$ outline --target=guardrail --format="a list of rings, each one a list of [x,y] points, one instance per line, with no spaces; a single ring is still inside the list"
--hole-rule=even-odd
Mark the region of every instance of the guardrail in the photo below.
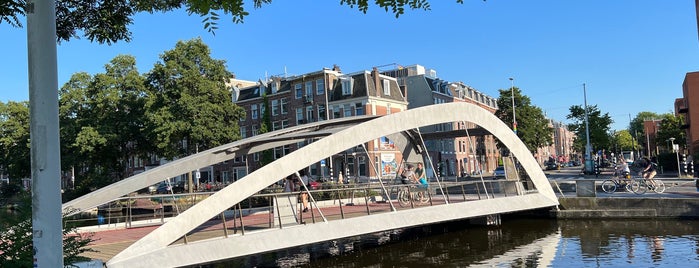
[[[183,238],[181,242],[185,243],[191,241],[219,236],[243,235],[248,231],[254,231],[272,228],[284,228],[300,224],[310,224],[409,209],[486,199],[528,194],[536,191],[528,182],[501,180],[471,180],[467,181],[440,182],[441,189],[437,187],[438,183],[431,183],[426,192],[429,202],[417,202],[411,199],[408,205],[401,205],[398,201],[398,193],[408,185],[400,184],[362,183],[352,184],[337,184],[327,183],[320,189],[309,191],[309,212],[303,212],[298,196],[303,192],[282,192],[281,187],[274,186],[249,197],[213,218]],[[67,223],[82,226],[82,230],[95,231],[119,228],[131,228],[163,224],[171,217],[176,216],[212,194],[214,192],[199,192],[190,194],[142,195],[133,195],[120,198],[93,210],[71,218]]]

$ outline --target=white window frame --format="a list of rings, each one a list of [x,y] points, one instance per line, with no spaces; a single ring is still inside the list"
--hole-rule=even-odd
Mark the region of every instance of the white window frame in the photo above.
[[[252,104],[251,107],[251,119],[255,120],[259,118],[258,104]]]
[[[279,100],[278,100],[274,99],[276,100],[271,100],[271,105],[272,111],[271,109],[272,116],[276,116],[279,115]]]
[[[313,81],[308,81],[306,82],[305,83],[305,96],[310,97],[314,96],[313,95]]]
[[[306,118],[310,123],[313,119],[313,117],[314,111],[313,106],[307,106],[306,109]]]
[[[316,81],[316,95],[323,95],[325,91],[325,86],[324,79],[322,78],[317,80]]]
[[[282,115],[288,114],[288,102],[287,98],[281,98],[280,101],[280,110]]]
[[[352,93],[352,79],[350,78],[343,78],[339,80],[341,80],[342,94],[345,95],[351,95]]]
[[[301,121],[304,120],[304,113],[303,108],[296,108],[296,123],[299,124],[300,124]]]
[[[352,116],[352,112],[353,110],[350,104],[344,104],[343,107],[343,117],[350,117]]]
[[[300,99],[303,98],[303,94],[302,85],[299,83],[294,85],[294,94],[296,99]],[[300,93],[302,94],[299,94]]]
[[[384,79],[383,82],[383,91],[384,95],[389,96],[390,96],[390,80],[386,79]]]

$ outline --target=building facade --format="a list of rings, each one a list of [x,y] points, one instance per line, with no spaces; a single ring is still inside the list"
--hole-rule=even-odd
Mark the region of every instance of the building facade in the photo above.
[[[699,72],[688,72],[685,76],[682,86],[682,91],[683,97],[675,100],[675,114],[683,117],[685,123],[682,127],[686,133],[686,144],[680,144],[680,150],[686,148],[689,155],[696,155],[699,151],[699,107],[699,81]]]
[[[260,80],[255,85],[240,88],[234,86],[234,103],[246,110],[246,117],[241,119],[240,128],[242,137],[246,138],[260,134],[263,130],[272,131],[318,121],[354,116],[371,115],[385,115],[407,110],[407,102],[401,91],[395,78],[380,74],[377,69],[344,74],[337,65],[331,69],[325,68],[319,71],[288,77],[273,77],[265,81]],[[397,150],[385,139],[379,139],[358,147],[350,148],[314,165],[310,166],[308,172],[315,177],[331,177],[336,180],[341,173],[343,178],[352,178],[386,176],[394,176],[401,158]],[[227,169],[231,170],[234,180],[242,177],[265,164],[262,153],[256,153],[251,156],[235,158],[229,166],[220,166],[221,172]],[[279,158],[311,142],[306,141],[273,149],[272,160]],[[268,121],[264,122],[266,111],[269,115]]]
[[[382,72],[385,74],[396,77],[402,91],[407,97],[409,109],[436,104],[452,102],[466,102],[474,104],[494,114],[497,109],[497,99],[480,92],[461,82],[450,82],[437,78],[436,71],[420,65],[412,65]],[[502,164],[500,160],[501,154],[492,135],[475,135],[468,137],[453,137],[425,140],[425,145],[432,161],[441,176],[464,176],[468,174],[475,174],[481,172],[492,172],[497,166]],[[438,133],[456,130],[473,130],[479,128],[474,123],[463,121],[430,126],[420,128],[421,133]]]

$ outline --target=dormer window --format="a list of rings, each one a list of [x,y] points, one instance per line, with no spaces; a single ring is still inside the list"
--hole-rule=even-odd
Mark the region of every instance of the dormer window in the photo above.
[[[271,84],[271,88],[272,94],[276,94],[278,90],[277,84],[276,82],[272,82]]]
[[[342,90],[343,95],[351,95],[352,93],[352,79],[350,78],[341,78],[341,82]]]
[[[390,81],[386,79],[384,79],[383,82],[383,89],[384,95],[389,96],[390,96]]]

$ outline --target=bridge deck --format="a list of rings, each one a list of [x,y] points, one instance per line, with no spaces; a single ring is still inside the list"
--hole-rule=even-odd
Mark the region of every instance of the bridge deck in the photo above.
[[[393,208],[397,211],[413,209],[410,205],[402,206],[392,197],[392,205],[385,201],[374,201],[382,197],[367,198],[359,197],[349,199],[320,201],[308,212],[299,214],[305,224],[323,223],[323,216],[329,221],[333,221],[392,212]],[[243,213],[242,217],[233,218],[232,213],[227,213],[224,232],[224,221],[220,216],[207,222],[194,230],[187,235],[187,242],[192,242],[215,238],[236,235],[275,228],[280,228],[277,223],[279,220],[269,208],[264,208],[255,212]],[[96,230],[88,228],[84,231],[92,231],[94,241],[90,247],[96,252],[88,252],[82,255],[94,259],[98,259],[106,262],[114,256],[160,226],[158,218],[141,225],[135,222],[131,224],[132,228],[121,227],[117,228],[102,227]],[[508,196],[508,192],[491,193],[487,196],[478,190],[482,184],[475,181],[470,182],[450,183],[445,184],[455,190],[450,194],[445,196],[432,191],[430,202],[425,204],[413,203],[414,208],[443,205],[447,203],[458,203],[493,198],[499,198]],[[488,181],[485,186],[494,189],[506,182],[502,181]],[[471,193],[461,192],[462,186],[471,188]],[[181,238],[172,245],[185,243],[185,239]],[[342,202],[343,206],[338,206]]]

